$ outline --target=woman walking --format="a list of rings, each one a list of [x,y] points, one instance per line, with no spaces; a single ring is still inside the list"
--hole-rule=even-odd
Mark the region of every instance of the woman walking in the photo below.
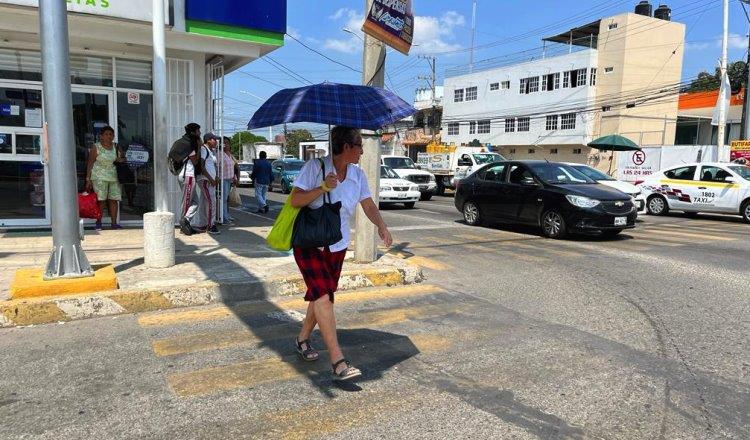
[[[236,161],[231,152],[231,141],[229,137],[223,137],[223,142],[222,179],[223,218],[224,224],[234,224],[234,219],[230,216],[229,209],[229,195],[232,187],[236,185],[238,181],[236,174],[237,161]]]
[[[100,142],[96,143],[90,152],[87,167],[85,187],[87,191],[93,190],[96,194],[100,209],[104,212],[105,205],[107,205],[111,221],[111,229],[122,229],[117,220],[118,204],[121,200],[121,188],[118,181],[115,163],[123,160],[118,153],[117,146],[113,143],[114,137],[114,128],[107,126],[102,129],[100,136]],[[101,220],[97,220],[95,230],[102,230]]]
[[[337,340],[335,315],[333,310],[334,298],[349,241],[349,220],[355,211],[357,204],[361,205],[369,220],[377,226],[379,235],[386,246],[392,245],[392,237],[371,195],[364,172],[357,165],[363,152],[362,139],[359,130],[347,127],[335,127],[331,133],[332,154],[320,161],[316,159],[306,162],[294,183],[295,189],[292,194],[291,204],[295,207],[308,207],[315,209],[323,205],[324,195],[329,194],[331,203],[341,202],[340,216],[342,240],[326,248],[294,248],[294,257],[306,284],[307,291],[304,299],[310,302],[301,330],[295,342],[296,349],[304,361],[316,361],[320,355],[312,346],[309,339],[314,327],[318,325],[330,357],[334,380],[347,380],[361,375],[361,371],[353,366],[344,356]]]

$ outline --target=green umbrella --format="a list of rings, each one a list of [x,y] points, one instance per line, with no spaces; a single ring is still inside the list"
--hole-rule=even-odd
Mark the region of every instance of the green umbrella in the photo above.
[[[623,151],[631,151],[642,150],[639,146],[630,140],[620,135],[609,135],[597,139],[588,144],[589,147],[595,148],[600,150]]]

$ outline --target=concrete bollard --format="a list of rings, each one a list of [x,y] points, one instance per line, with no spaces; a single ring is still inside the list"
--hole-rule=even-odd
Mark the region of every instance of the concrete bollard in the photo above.
[[[152,212],[144,214],[144,260],[146,267],[153,268],[167,268],[175,265],[175,238],[174,215],[169,212]]]

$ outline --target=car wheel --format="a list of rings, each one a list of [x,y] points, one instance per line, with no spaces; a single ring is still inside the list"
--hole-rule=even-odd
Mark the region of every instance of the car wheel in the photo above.
[[[605,238],[613,238],[620,234],[623,230],[621,229],[616,229],[612,230],[608,230],[602,231],[601,237]]]
[[[542,232],[545,237],[556,239],[561,239],[567,235],[567,227],[563,217],[557,210],[547,210],[542,216]]]
[[[750,199],[748,199],[742,204],[741,211],[743,218],[746,222],[750,223]]]
[[[415,207],[415,203],[417,202],[408,202],[403,205],[408,209],[413,209]]]
[[[647,202],[647,211],[650,215],[654,215],[658,216],[665,215],[669,212],[669,207],[665,198],[659,195],[655,195],[650,197]]]
[[[471,201],[467,201],[463,207],[463,213],[464,219],[466,223],[472,226],[476,226],[480,224],[482,220],[479,208],[475,203]]]
[[[444,196],[445,194],[445,188],[443,184],[442,183],[442,179],[440,180],[438,180],[437,184],[436,195],[440,196]]]
[[[420,196],[420,200],[424,201],[428,201],[431,200],[432,196],[432,194],[428,194],[423,194]]]

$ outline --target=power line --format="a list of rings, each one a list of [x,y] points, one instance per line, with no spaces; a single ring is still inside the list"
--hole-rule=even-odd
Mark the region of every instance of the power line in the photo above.
[[[258,76],[242,70],[237,70],[236,72],[240,73],[245,75],[259,80],[283,89],[287,88],[287,87],[274,82],[268,80]]]
[[[313,83],[304,77],[294,72],[290,69],[285,66],[268,55],[261,58],[271,65],[283,71],[287,72],[289,76],[300,82],[306,82],[312,85]]]
[[[290,34],[286,33],[287,37],[288,36],[301,45],[311,51],[317,54],[331,62],[344,67],[360,74],[362,73],[362,71],[340,62],[335,60],[320,52],[312,48]]]

